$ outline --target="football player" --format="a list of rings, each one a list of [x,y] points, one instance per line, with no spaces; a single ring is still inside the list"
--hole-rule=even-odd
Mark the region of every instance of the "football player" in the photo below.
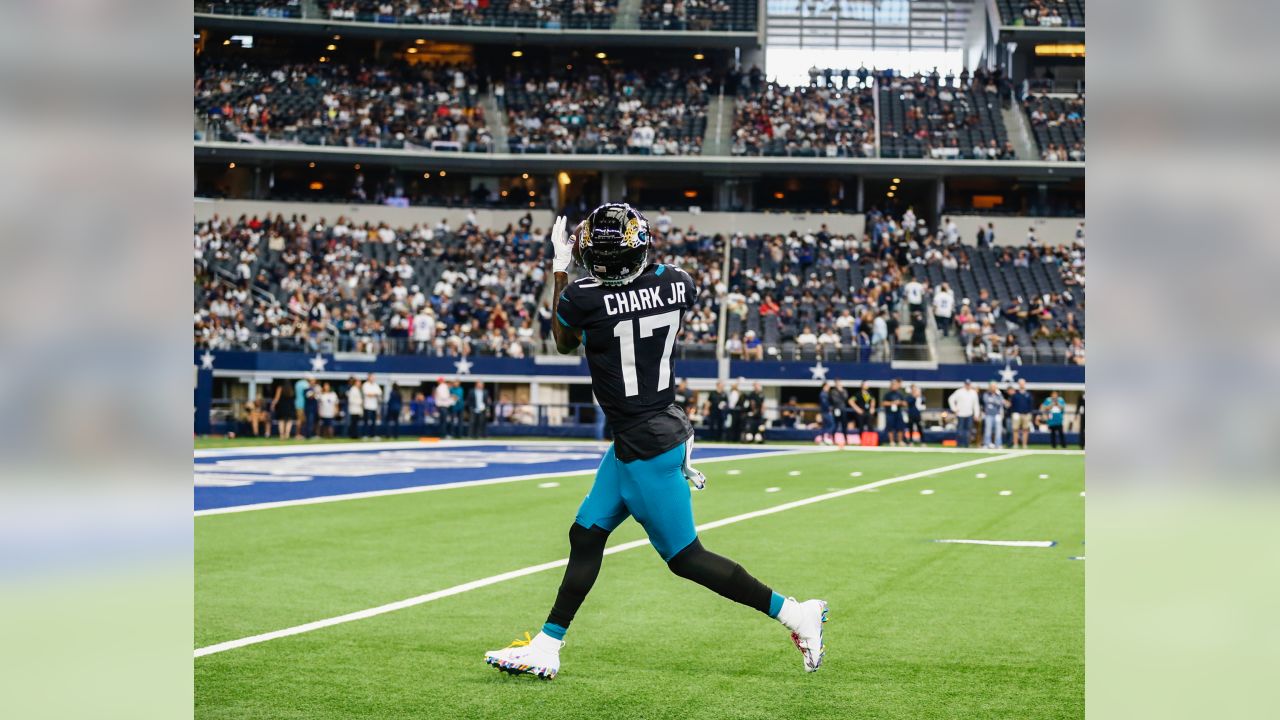
[[[684,313],[695,303],[698,289],[688,274],[677,267],[650,262],[650,236],[647,220],[628,204],[610,203],[595,209],[570,237],[564,216],[556,219],[551,233],[555,290],[553,334],[559,351],[568,355],[584,344],[594,393],[614,431],[614,441],[601,462],[594,481],[569,530],[570,557],[557,596],[541,631],[533,638],[486,654],[486,662],[504,672],[553,678],[559,669],[564,636],[599,574],[608,535],[631,515],[642,525],[656,551],[675,574],[774,618],[790,630],[806,671],[816,671],[824,660],[823,625],[827,618],[827,602],[815,599],[801,603],[773,591],[735,562],[707,550],[698,539],[693,518],[689,483],[701,490],[706,478],[690,465],[694,431],[683,409],[674,403],[673,350]],[[567,273],[576,257],[587,274],[570,284]]]

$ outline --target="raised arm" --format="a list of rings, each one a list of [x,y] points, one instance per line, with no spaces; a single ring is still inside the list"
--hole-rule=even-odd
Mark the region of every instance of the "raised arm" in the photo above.
[[[565,216],[560,216],[555,220],[551,233],[551,240],[554,252],[553,265],[553,293],[552,308],[554,319],[552,330],[558,351],[562,354],[573,354],[581,344],[581,333],[579,329],[566,326],[559,311],[559,304],[569,281],[567,272],[573,264],[571,239],[565,228],[566,220]]]

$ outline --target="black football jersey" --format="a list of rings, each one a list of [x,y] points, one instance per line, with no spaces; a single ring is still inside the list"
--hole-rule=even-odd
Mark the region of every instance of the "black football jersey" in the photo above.
[[[692,307],[697,297],[697,288],[688,273],[674,266],[651,263],[632,283],[620,286],[606,286],[590,276],[576,280],[564,290],[558,306],[558,321],[568,327],[581,329],[594,393],[616,434],[638,424],[672,405],[675,397],[674,350],[685,311]]]

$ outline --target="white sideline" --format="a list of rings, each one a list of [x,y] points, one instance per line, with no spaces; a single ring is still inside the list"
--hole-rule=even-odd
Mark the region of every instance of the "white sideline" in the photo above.
[[[1048,548],[1056,545],[1056,541],[1013,541],[991,540],[957,539],[939,539],[934,541],[935,543],[954,544],[963,544],[997,546]]]
[[[246,637],[199,648],[194,651],[195,658],[364,619],[419,605],[476,589],[567,565],[568,557],[557,560],[527,567],[465,583],[441,590],[383,605],[266,633]],[[699,532],[712,529],[889,485],[982,464],[1022,457],[1026,453],[1005,453],[889,478],[733,516],[696,526]],[[609,555],[648,545],[647,538],[617,545],[606,549],[604,554]]]
[[[193,511],[196,517],[227,514],[259,510],[397,495],[500,484],[520,481],[594,474],[598,469],[594,468],[571,471],[548,472],[469,481],[465,481],[361,492],[215,508]],[[701,459],[695,464],[740,460],[798,454],[835,451],[835,448],[795,447],[781,450]]]

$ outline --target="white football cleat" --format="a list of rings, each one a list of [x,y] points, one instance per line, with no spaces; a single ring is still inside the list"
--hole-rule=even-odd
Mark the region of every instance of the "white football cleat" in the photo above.
[[[485,662],[500,671],[515,675],[530,674],[546,680],[554,679],[559,669],[559,650],[565,643],[540,632],[536,637],[531,639],[527,631],[523,640],[517,639],[504,649],[488,651],[485,655]]]
[[[825,653],[825,645],[823,641],[823,625],[827,622],[828,605],[825,600],[812,599],[802,603],[797,603],[794,609],[789,614],[792,641],[801,652],[805,671],[814,672],[818,670],[823,661]],[[788,598],[789,602],[795,603],[794,598]]]

